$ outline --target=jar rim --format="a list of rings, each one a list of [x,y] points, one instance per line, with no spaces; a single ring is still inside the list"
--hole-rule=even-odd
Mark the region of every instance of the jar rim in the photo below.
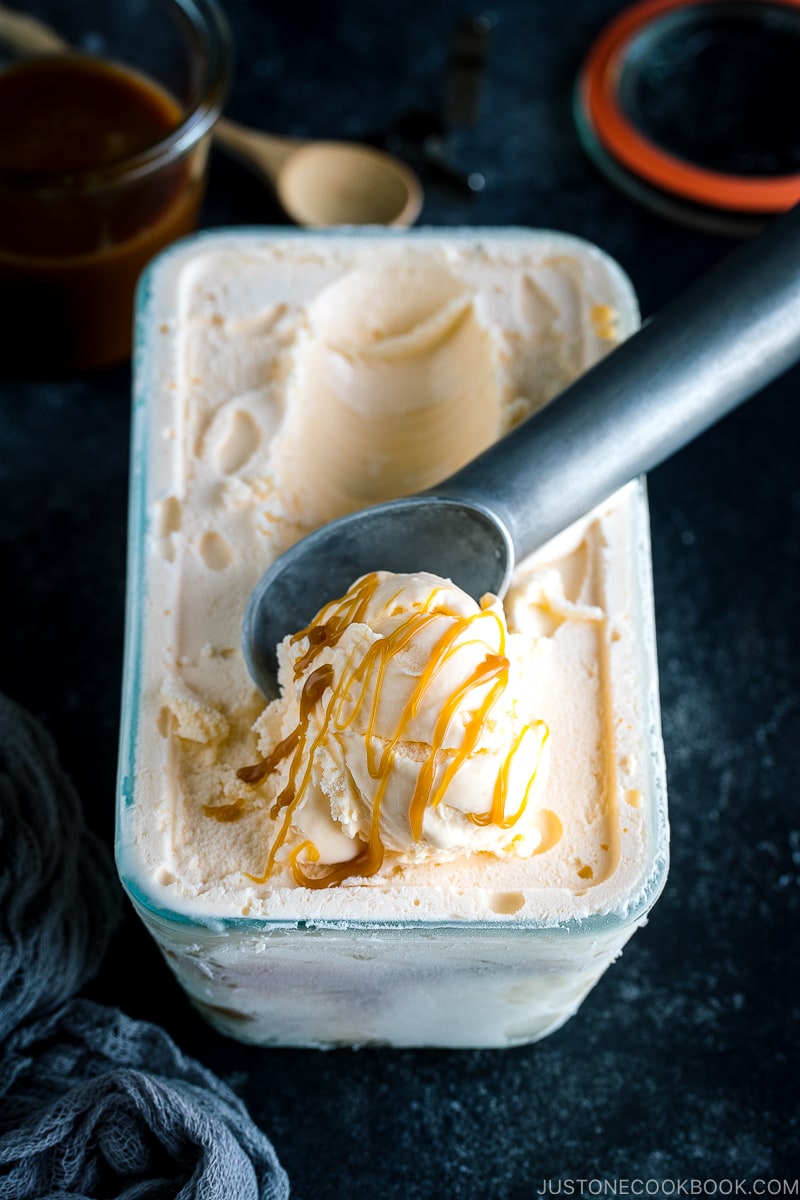
[[[577,104],[582,123],[606,155],[634,178],[688,202],[735,214],[768,214],[780,212],[795,204],[800,194],[800,173],[760,177],[727,173],[688,160],[656,143],[625,109],[618,91],[623,70],[641,34],[664,27],[668,19],[697,10],[724,21],[736,7],[746,11],[754,21],[765,20],[771,10],[798,13],[800,0],[762,0],[761,5],[731,4],[726,0],[638,0],[610,22],[591,47],[578,77]]]

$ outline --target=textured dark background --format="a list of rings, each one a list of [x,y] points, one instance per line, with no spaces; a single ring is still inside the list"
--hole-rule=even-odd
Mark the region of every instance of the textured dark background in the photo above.
[[[680,1180],[794,1179],[798,1172],[798,917],[800,890],[798,589],[800,585],[799,373],[795,369],[651,474],[649,479],[662,705],[670,794],[673,864],[666,889],[649,920],[568,1025],[538,1045],[502,1051],[253,1050],[214,1034],[191,1010],[135,917],[130,913],[90,994],[166,1026],[182,1047],[232,1083],[275,1144],[299,1200],[445,1197],[520,1200],[534,1196],[547,1179],[641,1179],[668,1195]],[[0,687],[32,710],[50,728],[95,827],[112,840],[121,675],[131,372],[126,367],[64,381],[0,380]],[[632,278],[645,316],[655,311],[732,248],[732,240],[678,226],[638,207],[597,174],[580,147],[571,113],[573,83],[584,53],[606,20],[623,6],[608,0],[496,0],[488,66],[476,124],[453,131],[449,152],[457,168],[485,176],[484,191],[469,196],[421,167],[427,193],[421,224],[552,227],[588,238],[616,257]],[[410,112],[438,109],[456,20],[482,13],[457,0],[412,0],[392,5],[342,0],[272,4],[226,0],[238,58],[228,114],[279,132],[378,139],[398,129]],[[203,225],[282,224],[281,212],[255,178],[215,151]]]

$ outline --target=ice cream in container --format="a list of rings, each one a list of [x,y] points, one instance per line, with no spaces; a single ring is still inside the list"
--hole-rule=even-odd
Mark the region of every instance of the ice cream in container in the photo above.
[[[624,271],[594,245],[559,232],[507,229],[299,232],[255,228],[204,233],[180,243],[154,261],[140,284],[136,350],[124,699],[117,816],[117,863],[123,887],[192,1003],[218,1029],[248,1043],[283,1045],[508,1046],[543,1038],[570,1017],[646,918],[664,885],[668,866],[668,825],[645,485],[634,478],[518,562],[505,597],[473,596],[434,569],[394,571],[378,560],[334,595],[313,599],[279,648],[281,694],[269,701],[253,683],[242,648],[243,611],[265,570],[288,548],[332,518],[435,485],[547,404],[639,327],[636,299]]]
[[[776,220],[640,329],[632,286],[617,264],[592,244],[554,231],[502,230],[296,233],[267,229],[200,234],[161,254],[142,277],[137,318],[124,692],[117,812],[117,862],[123,886],[189,998],[217,1029],[249,1043],[281,1045],[509,1046],[541,1039],[567,1021],[646,918],[666,882],[669,840],[644,472],[796,362],[800,353],[800,209]],[[490,463],[488,506],[512,553],[513,577],[494,594],[459,585],[464,548],[441,541],[442,565],[397,533],[404,554],[368,531],[383,502],[438,491],[479,495]],[[306,586],[281,613],[276,698],[255,667],[253,632],[271,621],[269,582],[289,563],[304,564]],[[363,537],[339,581],[338,530],[357,521]],[[243,613],[266,608],[243,638]]]

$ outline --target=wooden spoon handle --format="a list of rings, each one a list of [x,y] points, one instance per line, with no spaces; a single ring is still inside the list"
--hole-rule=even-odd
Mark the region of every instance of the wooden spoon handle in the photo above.
[[[65,53],[69,48],[66,42],[50,27],[36,17],[10,9],[0,4],[0,37],[18,52],[33,54]]]
[[[296,149],[305,144],[305,140],[280,137],[249,128],[221,117],[214,126],[214,139],[221,147],[246,165],[259,171],[266,177],[270,184],[274,184],[278,171],[283,163]]]

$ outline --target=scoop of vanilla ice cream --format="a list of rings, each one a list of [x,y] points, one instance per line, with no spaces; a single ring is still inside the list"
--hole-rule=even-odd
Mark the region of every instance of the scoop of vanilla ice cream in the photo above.
[[[386,852],[410,860],[442,860],[477,852],[528,856],[536,850],[540,836],[536,825],[537,799],[547,774],[548,728],[529,711],[535,645],[509,634],[500,602],[489,596],[479,604],[449,581],[429,573],[404,574],[376,572],[359,579],[343,597],[325,606],[306,629],[284,640],[278,650],[280,697],[269,705],[255,727],[275,798],[273,812],[283,821],[271,854],[271,863],[289,855],[301,879],[337,882],[350,875],[371,875],[381,866]],[[299,862],[318,864],[308,877]]]

